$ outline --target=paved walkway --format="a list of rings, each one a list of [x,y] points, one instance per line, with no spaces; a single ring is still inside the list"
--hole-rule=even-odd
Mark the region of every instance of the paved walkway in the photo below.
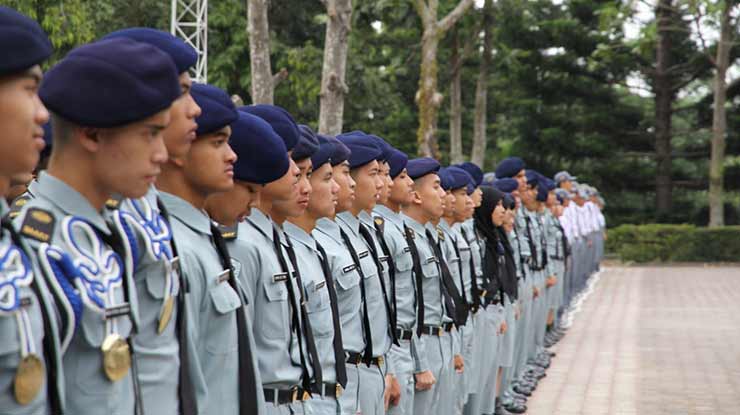
[[[595,289],[584,303],[567,335],[553,350],[558,352],[548,373],[528,403],[528,415],[555,414],[623,414],[628,415],[740,414],[740,267],[722,267],[680,266],[676,267],[611,267],[603,271]]]

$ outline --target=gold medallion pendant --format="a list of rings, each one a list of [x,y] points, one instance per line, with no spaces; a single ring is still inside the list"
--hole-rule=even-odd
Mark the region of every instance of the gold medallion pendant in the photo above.
[[[40,358],[34,354],[29,354],[23,357],[18,366],[14,381],[14,393],[16,401],[22,405],[26,405],[32,402],[38,394],[43,384],[44,378],[44,367]]]
[[[114,382],[119,380],[126,376],[131,365],[130,349],[128,343],[119,335],[114,333],[109,335],[105,338],[101,347],[103,354],[103,369],[108,379]]]
[[[171,319],[173,311],[174,305],[174,297],[170,295],[165,301],[162,309],[160,313],[158,327],[158,334],[161,334],[165,330],[169,323]]]

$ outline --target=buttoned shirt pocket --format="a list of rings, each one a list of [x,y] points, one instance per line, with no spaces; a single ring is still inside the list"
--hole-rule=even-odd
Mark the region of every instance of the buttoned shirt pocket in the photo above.
[[[16,315],[9,314],[0,316],[0,334],[2,337],[2,341],[0,341],[0,372],[7,373],[14,373],[20,359],[20,343],[18,337],[18,329]]]
[[[342,268],[342,273],[338,276],[336,276],[336,281],[338,288],[343,290],[348,291],[354,287],[358,287],[360,280],[359,273],[356,266],[350,263],[343,267]]]
[[[287,339],[288,335],[288,324],[291,318],[288,298],[289,296],[286,284],[287,274],[283,273],[271,277],[270,280],[263,282],[263,287],[266,299],[265,306],[260,315],[255,316],[255,326],[266,338],[273,339]],[[300,295],[297,291],[295,295]]]
[[[439,272],[437,262],[437,258],[433,256],[429,256],[431,257],[423,258],[421,266],[424,279],[425,278],[436,278],[439,276]]]
[[[395,281],[397,289],[405,289],[412,285],[413,273],[412,275],[413,265],[413,258],[409,252],[403,252],[405,253],[395,258],[395,264],[396,270]]]
[[[308,300],[307,309],[314,335],[318,337],[327,337],[332,335],[333,331],[333,326],[332,313],[330,299],[325,280],[317,282],[311,281],[306,288]]]
[[[205,334],[206,348],[211,354],[228,354],[238,350],[238,342],[236,320],[236,310],[243,305],[240,298],[234,289],[225,280],[210,288],[209,292],[215,313],[215,318],[211,321],[206,329],[208,333]],[[213,333],[219,333],[222,335],[209,335]]]

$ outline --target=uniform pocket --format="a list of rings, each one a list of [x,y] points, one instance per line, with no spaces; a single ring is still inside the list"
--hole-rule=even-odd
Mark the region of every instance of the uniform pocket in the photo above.
[[[235,311],[242,305],[240,297],[234,289],[226,282],[222,282],[212,287],[209,292],[215,313],[215,317],[209,323],[207,331],[214,334],[218,333],[220,335],[205,335],[206,347],[207,351],[213,354],[228,354],[238,350],[238,342]]]
[[[337,284],[340,289],[347,291],[354,287],[358,286],[360,281],[359,273],[356,268],[355,264],[348,264],[342,268],[342,273],[335,278]]]
[[[318,337],[326,337],[333,334],[333,325],[331,305],[328,291],[326,285],[326,281],[321,281],[317,283],[311,282],[308,287],[307,292],[308,299],[307,310],[312,327],[314,335]]]
[[[270,339],[287,339],[288,334],[287,325],[290,318],[288,300],[288,292],[285,280],[274,281],[274,279],[263,283],[263,288],[266,299],[264,310],[255,318],[261,329],[262,335]]]

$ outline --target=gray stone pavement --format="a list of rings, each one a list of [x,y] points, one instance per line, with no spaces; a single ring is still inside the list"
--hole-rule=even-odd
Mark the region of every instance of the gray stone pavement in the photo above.
[[[596,415],[601,414],[648,415],[718,414],[740,415],[740,267],[677,266],[673,267],[612,267],[603,270],[592,293],[584,302],[565,338],[552,350],[558,353],[544,378],[528,403],[528,414]]]

